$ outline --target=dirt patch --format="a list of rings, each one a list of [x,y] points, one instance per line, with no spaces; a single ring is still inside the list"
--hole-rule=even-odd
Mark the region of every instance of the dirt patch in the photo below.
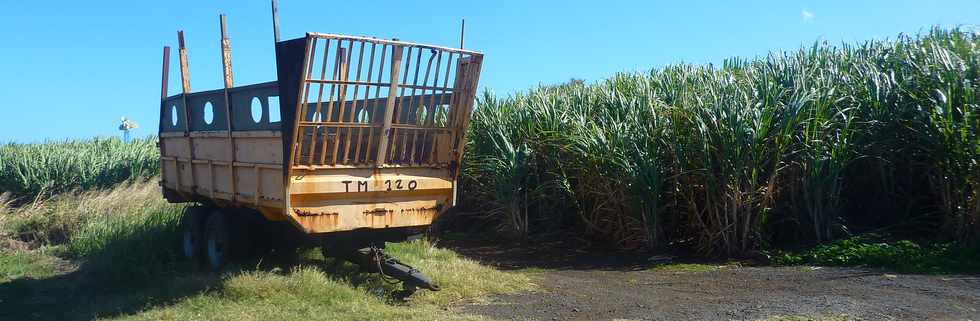
[[[532,270],[540,291],[493,297],[489,304],[472,304],[459,307],[462,311],[498,319],[567,320],[603,320],[624,319],[659,320],[751,320],[782,316],[808,316],[813,317],[844,316],[848,319],[869,320],[980,320],[980,276],[956,276],[898,275],[875,269],[817,267],[742,267],[717,263],[715,268],[649,268],[655,264],[613,253],[604,261],[602,253],[557,247],[481,244],[448,242],[460,253],[504,269],[541,268]]]

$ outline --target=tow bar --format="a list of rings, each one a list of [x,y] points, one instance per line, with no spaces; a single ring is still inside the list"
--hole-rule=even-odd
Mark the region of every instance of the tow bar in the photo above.
[[[369,271],[381,274],[382,278],[391,283],[395,283],[400,280],[403,285],[403,295],[407,296],[410,295],[420,288],[438,292],[441,288],[433,282],[419,271],[412,267],[401,262],[387,254],[380,248],[372,246],[355,250],[346,260],[359,265],[363,268]]]

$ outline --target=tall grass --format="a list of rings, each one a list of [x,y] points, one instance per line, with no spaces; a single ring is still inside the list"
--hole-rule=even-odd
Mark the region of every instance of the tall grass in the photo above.
[[[127,144],[120,139],[113,137],[25,144],[10,143],[0,146],[0,193],[9,192],[15,198],[31,198],[42,194],[51,195],[72,190],[86,190],[96,188],[106,188],[130,179],[145,179],[159,174],[159,153],[155,145],[157,140],[151,137],[133,140]]]
[[[980,229],[980,123],[977,86],[980,81],[980,37],[963,29],[935,29],[925,34],[853,45],[832,46],[822,43],[753,60],[729,59],[720,66],[677,65],[642,73],[624,73],[590,86],[578,82],[540,88],[505,98],[483,95],[472,119],[462,181],[464,213],[478,213],[503,229],[521,235],[560,228],[576,228],[585,235],[623,247],[657,247],[669,241],[689,242],[705,254],[735,255],[786,242],[822,242],[864,230],[915,225],[920,232],[941,233],[962,240],[976,238]]]
[[[58,248],[64,257],[80,259],[113,277],[125,278],[167,271],[176,263],[177,254],[176,250],[179,239],[178,222],[184,206],[180,204],[169,204],[162,198],[155,179],[118,184],[108,189],[59,194],[42,201],[15,207],[0,206],[0,240],[6,237],[26,241],[34,246]]]

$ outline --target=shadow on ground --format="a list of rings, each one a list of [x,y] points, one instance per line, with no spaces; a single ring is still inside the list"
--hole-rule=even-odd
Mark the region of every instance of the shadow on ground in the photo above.
[[[710,262],[681,253],[629,252],[607,248],[593,246],[570,235],[560,234],[538,237],[522,241],[511,240],[507,241],[495,237],[453,234],[448,233],[440,236],[438,241],[434,243],[439,247],[450,249],[472,260],[504,270],[542,269],[557,270],[640,271],[667,263],[675,263],[679,262],[692,263]]]
[[[174,263],[168,271],[159,274],[128,277],[115,275],[102,264],[83,264],[77,268],[48,278],[22,278],[0,284],[0,320],[91,320],[97,318],[110,318],[133,314],[156,307],[170,305],[189,297],[222,290],[226,277],[252,271],[258,271],[287,275],[297,266],[315,266],[334,276],[356,286],[377,283],[376,276],[359,270],[357,266],[332,259],[325,259],[318,255],[311,255],[309,248],[278,253],[273,252],[239,262],[220,273],[209,272],[197,264],[190,262]],[[381,289],[377,294],[383,296],[394,296],[389,289]]]

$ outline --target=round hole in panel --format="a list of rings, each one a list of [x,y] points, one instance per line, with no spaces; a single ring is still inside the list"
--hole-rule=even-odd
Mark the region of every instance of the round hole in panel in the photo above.
[[[204,115],[203,116],[204,123],[210,125],[213,123],[214,117],[213,111],[213,107],[212,103],[209,101],[205,103],[203,111]]]
[[[262,119],[263,113],[261,102],[258,97],[253,97],[251,101],[251,117],[255,123],[260,123]]]

